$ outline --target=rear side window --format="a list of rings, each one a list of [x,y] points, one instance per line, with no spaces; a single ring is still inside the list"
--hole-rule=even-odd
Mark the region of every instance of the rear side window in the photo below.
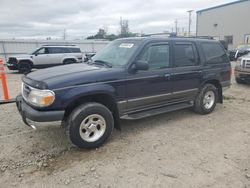
[[[49,53],[52,54],[56,54],[65,53],[69,53],[68,49],[66,48],[62,48],[52,47],[54,48],[49,48]]]
[[[69,48],[69,51],[72,53],[81,53],[80,48]]]
[[[228,58],[226,53],[225,52],[223,48],[220,44],[216,43],[212,43],[206,42],[207,43],[202,43],[201,46],[205,55],[206,60],[208,64],[215,64],[222,63],[226,63],[228,62]]]
[[[174,51],[175,67],[179,67],[194,66],[198,64],[197,53],[195,50],[196,50],[193,44],[191,43],[186,43],[176,42],[174,45]]]

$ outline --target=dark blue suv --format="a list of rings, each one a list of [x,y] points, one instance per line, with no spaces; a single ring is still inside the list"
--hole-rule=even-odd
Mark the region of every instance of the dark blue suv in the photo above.
[[[191,108],[196,112],[200,114],[207,114],[213,111],[217,102],[222,103],[223,99],[222,95],[223,89],[230,86],[231,68],[230,62],[225,50],[219,42],[212,40],[185,38],[164,38],[149,37],[145,38],[131,38],[115,40],[99,52],[86,63],[67,65],[37,71],[29,74],[23,77],[22,94],[17,97],[17,105],[24,122],[34,128],[35,122],[39,122],[62,121],[62,126],[66,128],[69,137],[72,142],[79,147],[84,148],[95,148],[103,144],[111,134],[114,127],[120,128],[119,119],[138,119],[158,114],[186,108]]]

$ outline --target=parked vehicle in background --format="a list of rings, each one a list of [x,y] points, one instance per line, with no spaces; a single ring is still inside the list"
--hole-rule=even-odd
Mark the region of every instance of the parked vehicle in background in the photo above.
[[[115,40],[94,56],[87,64],[62,66],[38,71],[29,74],[23,77],[22,95],[17,96],[17,106],[23,120],[27,125],[34,126],[36,122],[63,121],[62,126],[65,127],[69,137],[73,144],[81,148],[95,148],[101,146],[108,138],[111,134],[114,127],[120,128],[119,120],[124,119],[133,120],[168,112],[186,108],[191,108],[196,112],[200,114],[208,114],[213,111],[217,103],[223,103],[223,88],[230,87],[231,67],[230,61],[222,44],[214,40],[185,38],[175,38],[141,37]]]
[[[82,62],[82,53],[79,47],[72,45],[60,46],[62,45],[54,45],[52,46],[48,45],[44,45],[33,52],[34,53],[9,57],[7,64],[8,68],[11,70],[17,70],[21,73],[27,74],[28,73],[34,68],[45,68],[60,65]]]
[[[87,53],[86,55],[85,53],[84,62],[90,61],[88,60],[92,60],[90,59],[97,53]]]
[[[229,50],[229,57],[231,61],[236,61],[238,58],[247,54],[250,52],[250,44],[242,44],[244,45],[239,45],[236,49],[232,50]]]
[[[237,83],[241,84],[246,83],[250,83],[250,54],[243,56],[238,59],[237,64],[235,68],[235,79]]]

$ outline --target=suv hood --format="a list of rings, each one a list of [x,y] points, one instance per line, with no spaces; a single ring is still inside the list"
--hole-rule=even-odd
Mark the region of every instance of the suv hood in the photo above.
[[[44,69],[33,72],[29,74],[25,77],[24,76],[23,81],[32,86],[38,88],[43,89],[47,88],[52,89],[57,89],[70,86],[86,84],[90,83],[108,81],[115,80],[118,76],[121,77],[121,72],[123,72],[123,69],[119,68],[108,68],[100,66],[90,65],[82,63],[77,63],[79,64],[64,65],[51,68]],[[43,87],[38,86],[43,84]],[[36,83],[41,83],[39,84]]]
[[[22,59],[27,59],[32,58],[33,55],[27,54],[22,54],[20,55],[10,56],[10,58],[15,58],[19,60]]]

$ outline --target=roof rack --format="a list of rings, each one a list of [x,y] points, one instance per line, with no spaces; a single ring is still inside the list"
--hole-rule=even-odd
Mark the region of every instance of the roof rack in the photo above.
[[[191,37],[185,36],[170,36],[170,38],[188,38],[195,39],[193,38],[201,39],[205,39],[214,40],[214,38],[210,36],[189,36]]]
[[[156,33],[143,35],[146,37],[161,37],[165,36],[163,37],[176,38],[193,38],[204,39],[208,39],[213,40],[215,39],[211,36],[189,36],[191,37],[187,36],[181,36],[175,35],[177,34],[173,32],[173,33],[166,32],[164,33]]]
[[[41,45],[44,46],[76,46],[76,45],[64,44],[66,45],[62,44],[52,44],[54,45],[51,44],[49,45]]]

